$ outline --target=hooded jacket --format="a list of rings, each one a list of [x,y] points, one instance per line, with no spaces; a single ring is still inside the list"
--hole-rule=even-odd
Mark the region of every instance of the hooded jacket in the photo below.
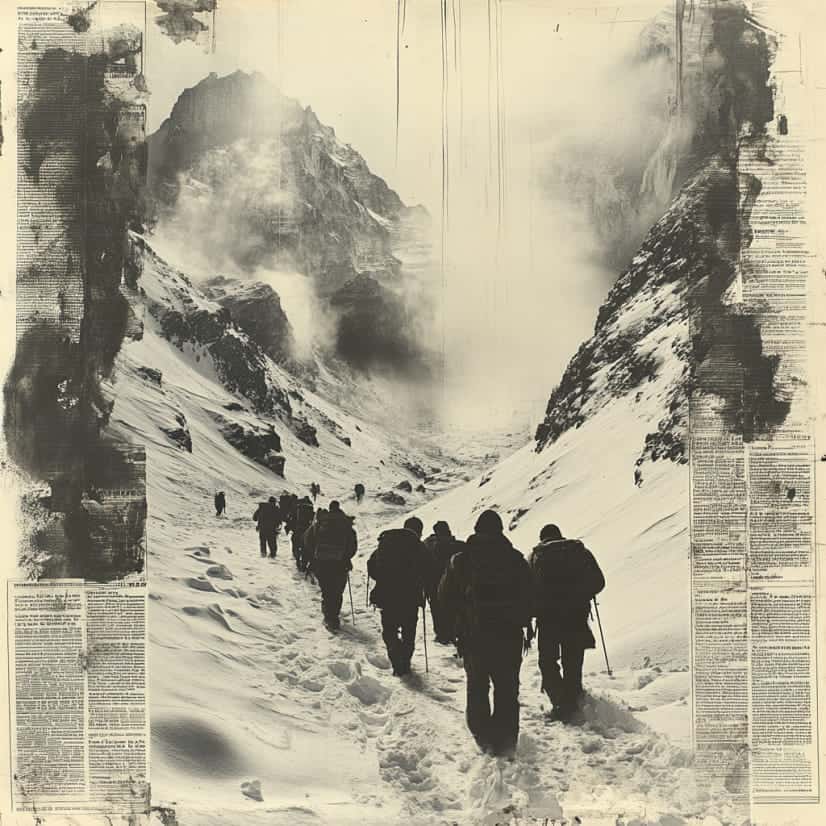
[[[535,615],[544,628],[561,635],[577,635],[587,647],[593,647],[595,643],[588,625],[591,599],[605,587],[604,576],[594,556],[579,540],[564,538],[540,542],[532,551],[530,563],[534,586]]]
[[[503,534],[474,534],[467,540],[466,548],[452,557],[439,587],[439,603],[460,639],[467,641],[485,632],[506,632],[519,630],[528,625],[532,616],[532,586],[530,570],[524,557]],[[475,588],[495,589],[495,593],[489,594],[491,610],[496,616],[494,624],[487,624],[482,615],[487,594],[476,594]]]

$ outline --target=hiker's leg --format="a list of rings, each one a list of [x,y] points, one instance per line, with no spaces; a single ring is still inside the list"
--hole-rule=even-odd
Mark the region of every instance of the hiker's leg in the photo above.
[[[519,727],[519,704],[518,700],[520,671],[522,658],[522,633],[514,633],[496,640],[491,646],[491,673],[494,691],[494,707],[491,723],[493,744],[497,752],[503,754],[512,753],[517,746]]]
[[[260,553],[262,557],[267,557],[267,538],[265,532],[260,532],[259,537]]]
[[[538,659],[542,680],[542,690],[546,692],[553,705],[558,705],[563,702],[564,697],[563,680],[560,670],[560,642],[552,628],[539,621],[537,625],[538,631]]]
[[[562,659],[564,687],[564,702],[570,708],[575,708],[583,691],[582,684],[582,673],[585,649],[580,645],[563,643],[562,648]]]
[[[466,718],[467,726],[480,748],[487,751],[491,746],[491,715],[489,694],[490,690],[489,674],[485,666],[484,657],[477,651],[465,650],[463,662],[466,673]]]

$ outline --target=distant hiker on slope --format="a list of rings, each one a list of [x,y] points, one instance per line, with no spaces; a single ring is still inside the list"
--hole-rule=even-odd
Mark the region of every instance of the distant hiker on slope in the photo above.
[[[292,533],[292,549],[297,569],[301,572],[306,572],[309,561],[306,556],[304,540],[305,534],[313,522],[315,512],[310,498],[305,496],[298,501],[290,518],[289,526]]]
[[[220,491],[215,494],[214,500],[214,504],[216,512],[216,517],[220,517],[223,515],[226,508],[226,500],[224,491]]]
[[[371,593],[371,602],[382,610],[382,634],[393,669],[393,675],[402,676],[410,672],[410,664],[414,650],[419,609],[424,606],[424,598],[429,568],[427,552],[420,540],[424,524],[416,517],[411,517],[405,521],[403,528],[384,531],[379,537],[378,547],[368,560],[368,575],[377,582]]]
[[[429,568],[426,592],[430,604],[434,633],[436,641],[441,644],[451,644],[454,639],[454,634],[440,605],[438,598],[438,588],[452,557],[465,548],[464,544],[453,536],[448,523],[444,521],[437,521],[433,527],[433,533],[423,542],[429,554]]]
[[[312,568],[318,579],[322,594],[322,609],[325,626],[331,631],[337,631],[340,627],[340,614],[344,590],[347,583],[348,572],[352,569],[351,561],[357,550],[357,537],[350,518],[341,511],[339,502],[331,500],[327,514],[324,518],[313,525],[306,535],[309,541],[306,551],[311,554]]]
[[[453,556],[439,588],[439,601],[447,619],[456,630],[457,646],[463,658],[467,681],[466,719],[468,727],[482,750],[497,755],[511,756],[515,752],[519,729],[519,677],[524,645],[523,629],[530,625],[532,596],[530,569],[525,559],[503,534],[502,520],[496,512],[487,509],[478,517],[474,533],[467,541],[465,550]],[[489,695],[491,682],[494,690],[494,708],[492,714]]]
[[[321,492],[320,484],[313,482],[310,486],[310,492],[314,503]]]
[[[583,692],[582,673],[585,648],[595,648],[595,639],[588,624],[591,599],[604,589],[605,579],[593,555],[579,540],[563,538],[560,529],[555,525],[545,525],[540,534],[540,541],[531,554],[530,563],[535,589],[535,614],[537,618],[539,665],[542,676],[542,687],[553,704],[553,717],[565,721],[569,720],[576,711]]]
[[[354,488],[354,490],[356,501],[359,505],[361,503],[364,497],[365,493],[365,486],[361,483],[357,483]]]
[[[281,526],[282,518],[275,497],[271,496],[267,502],[260,503],[252,518],[257,524],[257,530],[259,534],[260,551],[262,557],[266,557],[268,547],[270,558],[275,558],[277,551],[277,535]]]

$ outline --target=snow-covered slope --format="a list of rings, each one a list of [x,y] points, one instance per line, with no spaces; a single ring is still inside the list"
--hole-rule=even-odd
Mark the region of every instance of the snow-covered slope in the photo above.
[[[461,466],[409,433],[400,435],[353,415],[305,388],[263,354],[232,324],[217,330],[203,320],[218,317],[221,308],[143,242],[141,287],[132,294],[133,311],[143,319],[142,337],[126,343],[118,359],[112,429],[146,445],[149,500],[150,649],[153,791],[156,822],[184,824],[407,823],[494,823],[508,810],[525,818],[579,815],[594,823],[614,823],[608,812],[645,813],[654,823],[661,813],[723,813],[725,803],[694,786],[684,743],[667,741],[643,722],[685,702],[685,679],[678,658],[657,657],[644,633],[636,645],[663,665],[647,667],[618,651],[619,675],[588,674],[593,694],[584,727],[569,730],[548,721],[534,652],[523,665],[522,734],[517,762],[504,763],[479,754],[464,725],[464,672],[448,649],[429,643],[429,672],[425,672],[421,636],[411,679],[392,678],[381,640],[378,615],[366,607],[364,561],[381,529],[402,520],[405,510],[453,487],[466,475],[477,473],[496,456],[478,441],[463,450]],[[324,501],[336,495],[356,517],[361,549],[351,576],[355,624],[345,595],[344,632],[333,637],[322,627],[318,588],[295,572],[284,537],[276,561],[260,558],[251,514],[258,500],[284,489],[304,493],[312,480],[321,483]],[[422,510],[430,518],[464,512],[469,490],[502,498],[531,473],[547,470],[547,455],[526,449],[507,459],[489,483],[462,488]],[[649,423],[622,421],[607,410],[601,440],[589,440],[586,426],[553,446],[558,477],[541,480],[543,492],[568,479],[570,491],[589,468],[565,463],[590,445],[595,463],[613,428],[636,427],[641,435]],[[227,421],[254,435],[273,427],[280,441],[284,479],[227,441]],[[213,345],[227,335],[239,343],[241,353],[261,358],[272,395],[246,394],[236,366]],[[667,464],[677,475],[648,476],[645,488],[678,502],[682,468]],[[604,466],[604,485],[616,483],[634,460],[630,449]],[[176,311],[198,335],[188,339],[163,327],[164,312]],[[679,557],[675,526],[665,523],[649,533],[672,544],[662,564]],[[228,518],[215,518],[211,496],[218,487],[227,492]],[[605,603],[609,634],[624,635],[611,602]],[[350,491],[357,480],[369,487],[364,504],[357,506]],[[392,490],[406,498],[403,505],[387,504],[378,494]],[[533,533],[539,515],[528,513],[517,530]],[[297,421],[314,428],[318,447],[306,441]],[[658,384],[640,404],[654,408]],[[454,526],[465,530],[472,516],[469,510]],[[602,556],[610,580],[617,577],[606,554]],[[405,478],[414,492],[393,490]],[[600,670],[599,659],[590,659],[587,671]],[[628,514],[627,530],[643,517]],[[652,709],[633,716],[628,707]],[[594,525],[595,537],[611,535]]]

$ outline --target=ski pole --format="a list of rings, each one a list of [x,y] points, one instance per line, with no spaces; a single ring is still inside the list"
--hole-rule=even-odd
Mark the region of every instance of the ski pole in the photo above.
[[[370,577],[366,566],[365,571],[365,590],[366,594],[365,599],[365,606],[366,610],[369,609],[369,589],[370,591],[369,585]]]
[[[596,598],[594,596],[593,601],[595,609],[595,614],[599,628],[603,651],[606,663],[607,672],[610,677],[612,674],[605,645],[605,640]]]
[[[351,612],[353,625],[355,626],[356,622],[355,621],[355,615],[353,599],[351,586],[349,573],[348,571],[347,580],[349,594],[351,605]]]
[[[422,605],[423,627],[423,645],[424,649],[425,665],[426,673],[429,672],[427,645],[426,617],[426,610],[425,605]]]

